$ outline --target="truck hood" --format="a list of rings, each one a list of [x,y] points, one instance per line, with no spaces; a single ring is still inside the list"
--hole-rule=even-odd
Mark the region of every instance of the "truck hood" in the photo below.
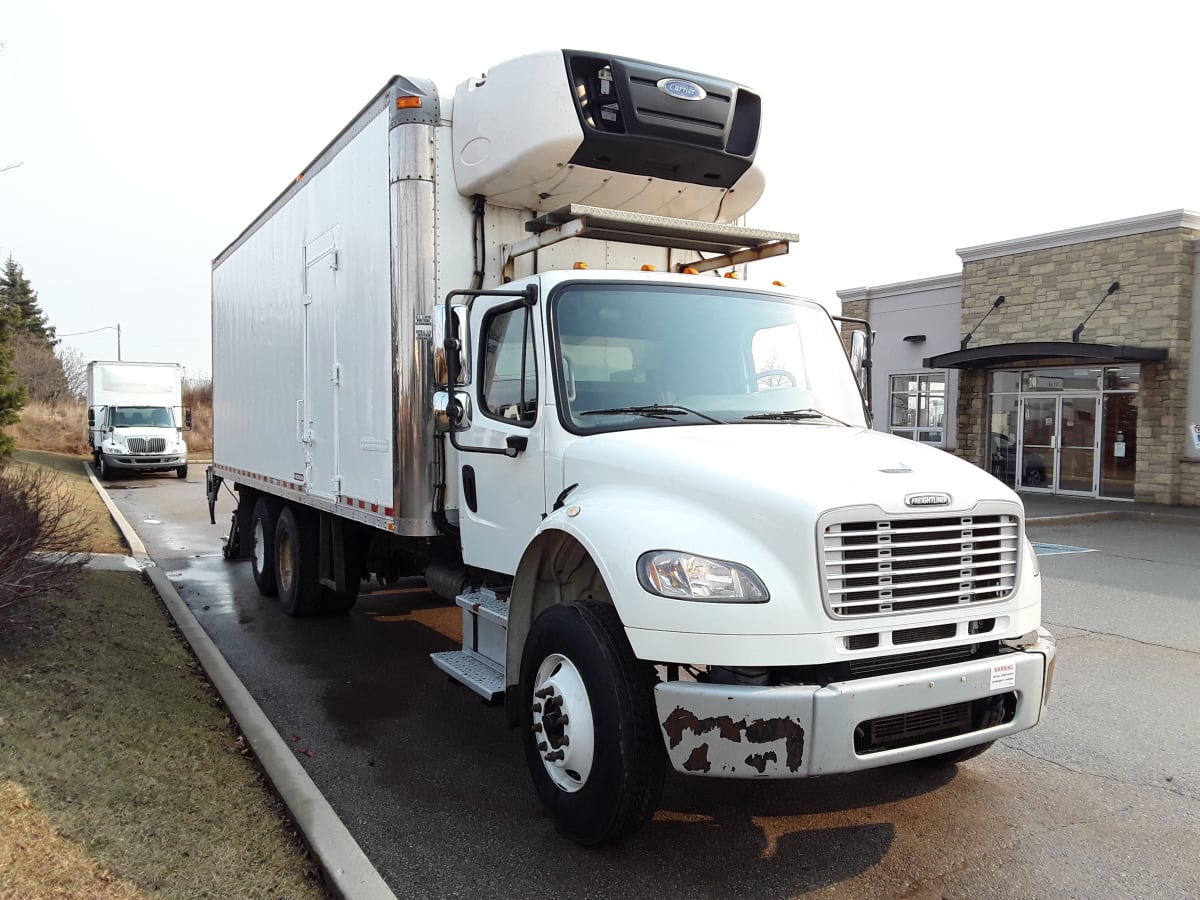
[[[945,451],[869,429],[810,423],[750,423],[742,424],[660,427],[592,435],[573,442],[563,456],[563,486],[578,484],[583,491],[608,485],[646,488],[649,492],[677,493],[702,504],[735,504],[763,511],[771,509],[792,513],[871,504],[898,516],[916,511],[904,499],[915,494],[950,494],[951,503],[935,507],[936,511],[967,510],[983,499],[1020,503],[1016,493],[991,475]]]

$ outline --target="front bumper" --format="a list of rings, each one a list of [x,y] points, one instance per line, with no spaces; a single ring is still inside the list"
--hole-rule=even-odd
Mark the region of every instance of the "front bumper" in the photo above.
[[[1027,649],[952,665],[828,684],[765,687],[672,681],[658,684],[655,689],[658,720],[672,765],[680,773],[735,778],[796,778],[868,769],[962,749],[1031,728],[1038,723],[1047,696],[1056,653],[1053,636],[1040,629],[1037,643]],[[974,711],[978,704],[1004,705],[1006,712],[1001,724],[974,729],[968,720],[954,736],[942,736],[964,709]],[[913,735],[911,744],[890,749],[862,750],[863,730]]]
[[[146,456],[130,454],[111,454],[105,453],[104,456],[108,464],[114,468],[147,471],[154,471],[172,469],[187,464],[187,455],[167,455],[163,454]]]

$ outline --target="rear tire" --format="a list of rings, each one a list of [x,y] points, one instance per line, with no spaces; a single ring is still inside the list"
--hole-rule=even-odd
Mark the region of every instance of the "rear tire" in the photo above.
[[[278,503],[272,499],[261,495],[255,502],[251,516],[250,534],[252,571],[256,585],[263,596],[275,596],[277,592],[275,557],[276,528],[279,511]]]
[[[665,776],[666,758],[653,701],[654,673],[650,665],[635,658],[614,608],[606,604],[584,602],[555,605],[538,616],[529,633],[522,661],[520,686],[521,720],[526,758],[540,800],[563,835],[583,845],[609,844],[627,836],[650,819],[658,805]]]
[[[287,614],[296,617],[311,616],[321,611],[321,596],[317,576],[318,537],[312,517],[306,511],[287,505],[279,514],[275,529],[275,580],[280,605]]]

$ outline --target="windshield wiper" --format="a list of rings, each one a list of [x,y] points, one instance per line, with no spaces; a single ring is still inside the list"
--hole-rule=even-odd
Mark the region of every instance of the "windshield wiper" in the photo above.
[[[609,408],[583,411],[577,414],[583,416],[595,415],[628,414],[657,418],[672,419],[680,414],[689,414],[703,419],[714,424],[727,424],[726,422],[705,413],[686,407],[675,404],[653,404],[649,405]]]
[[[816,419],[826,419],[845,426],[850,427],[848,423],[818,409],[809,407],[795,410],[761,413],[744,416],[744,420],[763,420],[792,421]]]

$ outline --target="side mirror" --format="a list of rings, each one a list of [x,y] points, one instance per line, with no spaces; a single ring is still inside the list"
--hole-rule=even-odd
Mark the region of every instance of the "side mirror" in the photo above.
[[[467,322],[468,308],[464,305],[452,305],[452,313],[448,320],[444,306],[440,305],[434,308],[432,315],[432,336],[434,359],[434,384],[441,388],[451,387],[451,376],[455,386],[464,386],[470,383],[471,366]]]
[[[432,403],[434,432],[439,435],[449,433],[460,432],[470,429],[472,422],[471,394],[465,391],[439,391],[434,394]]]
[[[89,427],[95,427],[95,410],[90,408],[89,407],[87,414],[87,421]]]
[[[850,362],[853,373],[860,390],[866,398],[869,387],[869,378],[868,337],[866,333],[860,330],[854,330],[851,336]]]
[[[188,408],[184,408],[184,428],[190,430],[192,427],[192,411]]]

